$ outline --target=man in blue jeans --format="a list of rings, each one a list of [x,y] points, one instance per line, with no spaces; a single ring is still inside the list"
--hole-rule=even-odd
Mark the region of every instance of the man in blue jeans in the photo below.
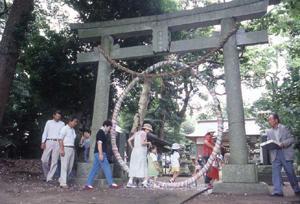
[[[107,135],[110,131],[112,126],[112,122],[107,120],[103,122],[103,126],[102,127],[98,132],[96,136],[96,141],[94,153],[94,159],[92,168],[89,174],[85,188],[86,190],[93,189],[92,185],[95,178],[99,171],[100,167],[103,169],[106,180],[110,188],[118,188],[119,186],[113,182],[112,173],[107,157]]]
[[[300,190],[298,182],[293,166],[294,149],[293,148],[294,141],[294,137],[286,127],[280,123],[279,115],[273,113],[268,117],[268,122],[271,127],[267,132],[267,140],[274,140],[279,144],[279,148],[277,149],[270,150],[270,153],[272,165],[272,180],[274,188],[273,189],[272,196],[276,196],[283,197],[282,185],[282,181],[281,170],[283,166],[289,181],[296,195],[300,195]]]

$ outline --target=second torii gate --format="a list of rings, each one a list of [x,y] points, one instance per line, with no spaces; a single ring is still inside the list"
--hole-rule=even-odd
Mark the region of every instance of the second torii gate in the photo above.
[[[181,11],[167,14],[110,21],[80,24],[71,24],[71,28],[78,31],[79,38],[86,41],[92,41],[101,39],[101,45],[105,52],[113,59],[127,59],[147,57],[158,55],[164,55],[172,53],[181,53],[214,48],[218,46],[220,41],[228,35],[236,26],[236,22],[262,17],[267,11],[269,4],[278,3],[277,1],[261,0],[236,0],[227,3],[215,4],[206,7],[193,9],[188,11]],[[248,163],[248,153],[247,149],[244,122],[244,113],[241,88],[239,61],[237,46],[242,46],[260,44],[268,42],[267,31],[247,32],[240,30],[230,37],[223,47],[225,75],[225,85],[227,96],[227,109],[229,124],[230,146],[230,164],[225,166],[223,170],[223,183],[215,187],[215,192],[230,192],[235,193],[254,192],[261,193],[267,191],[267,187],[258,183],[256,166]],[[92,125],[92,131],[94,135],[102,123],[107,117],[111,67],[104,57],[96,49],[95,51],[86,53],[79,53],[77,59],[77,63],[98,63],[98,68],[97,81],[94,104],[94,109]],[[206,37],[194,39],[173,41],[171,39],[171,32],[195,28],[204,27],[221,24],[221,32],[210,37]],[[143,35],[152,35],[152,44],[137,46],[120,48],[118,44],[114,44],[114,38],[122,38]],[[92,155],[93,147],[91,147],[90,159],[92,160]],[[95,138],[93,137],[91,142],[94,146]]]

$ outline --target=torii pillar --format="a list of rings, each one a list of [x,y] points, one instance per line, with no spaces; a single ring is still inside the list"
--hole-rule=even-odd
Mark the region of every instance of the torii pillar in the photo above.
[[[77,162],[77,178],[75,179],[75,183],[80,184],[85,184],[87,178],[90,170],[92,166],[94,158],[94,151],[96,140],[96,135],[98,131],[102,126],[102,123],[108,118],[109,97],[111,80],[111,76],[112,70],[111,66],[102,54],[99,53],[97,57],[98,57],[97,62],[98,63],[97,70],[97,77],[96,82],[95,95],[93,109],[93,114],[92,125],[91,129],[92,135],[90,139],[90,143],[89,162],[87,163]],[[111,51],[111,49],[113,44],[113,40],[111,36],[102,36],[101,39],[101,46],[108,55]],[[95,186],[102,186],[105,182],[103,172],[100,172],[95,180]]]
[[[268,193],[268,187],[265,183],[258,183],[257,168],[255,164],[248,164],[248,155],[247,140],[245,131],[244,114],[243,101],[242,97],[241,84],[240,69],[237,45],[236,34],[234,34],[228,39],[223,48],[225,76],[225,83],[228,119],[229,125],[230,158],[229,164],[224,166],[222,170],[222,183],[215,184],[213,192],[218,193],[232,193],[239,194],[248,193],[255,194]],[[225,37],[229,32],[235,28],[236,24],[235,20],[232,18],[221,19],[221,34]]]
[[[111,66],[102,54],[99,54],[99,57],[97,73],[97,79],[95,91],[95,95],[93,109],[93,114],[91,131],[93,136],[91,138],[91,144],[90,149],[89,160],[92,161],[94,160],[94,149],[95,145],[96,137],[95,137],[99,129],[102,127],[102,124],[106,119],[107,121],[109,102],[109,98],[111,78],[111,74],[112,70]],[[113,40],[112,37],[108,36],[105,36],[101,37],[101,46],[104,50],[106,53],[110,53],[113,44]]]

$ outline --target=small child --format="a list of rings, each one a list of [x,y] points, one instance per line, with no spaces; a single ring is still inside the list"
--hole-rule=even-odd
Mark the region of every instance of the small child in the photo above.
[[[83,134],[80,141],[80,147],[83,147],[84,149],[84,161],[87,162],[88,162],[88,158],[90,147],[90,141],[91,131],[89,130],[84,130]]]
[[[199,162],[200,161],[195,159],[197,158],[195,156],[191,156],[191,159],[193,167],[194,167],[192,176],[194,176],[200,171],[202,167]],[[196,180],[194,184],[191,185],[196,186],[197,186],[197,182]]]
[[[197,159],[193,156],[191,157],[192,163],[192,164],[194,167],[194,171],[193,175],[196,175],[201,169],[202,168],[198,160],[195,160]]]
[[[149,149],[149,154],[147,155],[148,163],[148,176],[147,181],[149,178],[153,178],[155,182],[156,181],[160,171],[159,162],[158,164],[157,147],[154,145],[152,145]]]
[[[179,148],[180,150],[180,145],[177,143],[173,143],[175,144],[172,144],[171,163],[171,172],[173,175],[171,179],[169,180],[171,183],[175,182],[175,179],[179,176],[180,170],[180,161],[179,163],[180,156],[178,152]]]

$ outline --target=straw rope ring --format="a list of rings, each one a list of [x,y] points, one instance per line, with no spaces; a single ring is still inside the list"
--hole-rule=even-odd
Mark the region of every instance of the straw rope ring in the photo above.
[[[183,181],[171,183],[164,182],[160,181],[156,181],[155,185],[165,188],[175,188],[186,187],[192,184],[207,172],[212,163],[215,159],[217,154],[220,150],[221,140],[222,142],[223,124],[223,120],[222,113],[219,101],[213,88],[208,88],[207,88],[213,99],[214,106],[216,107],[217,122],[218,126],[217,135],[217,139],[213,151],[204,167],[195,175]],[[112,150],[116,159],[121,167],[124,171],[129,172],[129,168],[128,166],[121,156],[118,149],[116,141],[116,136],[117,134],[116,129],[118,122],[118,118],[122,103],[129,92],[143,77],[139,76],[134,78],[131,82],[122,93],[119,97],[117,102],[115,106],[112,118],[111,140],[112,146]],[[147,68],[143,73],[146,74],[166,65],[166,64],[171,65],[176,68],[185,68],[189,65],[179,62],[175,61],[162,61],[164,62],[159,62]]]

